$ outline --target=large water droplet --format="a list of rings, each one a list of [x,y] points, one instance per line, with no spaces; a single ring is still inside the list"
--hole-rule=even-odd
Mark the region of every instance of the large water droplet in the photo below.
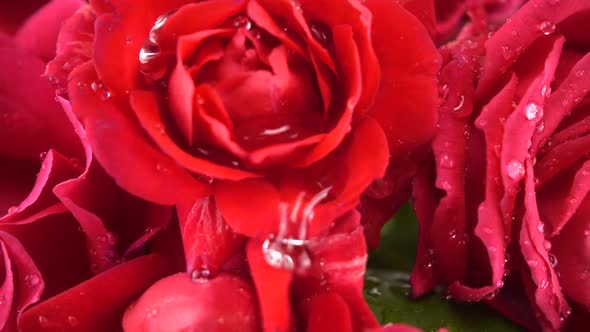
[[[556,27],[555,24],[550,21],[543,21],[538,25],[538,29],[545,35],[549,35],[555,32]]]
[[[525,170],[523,164],[517,161],[512,161],[508,163],[506,167],[507,174],[512,180],[516,181],[521,180],[525,173]]]
[[[203,266],[197,269],[196,269],[191,272],[191,280],[194,282],[201,282],[206,280],[212,277],[212,273],[208,266]]]
[[[248,17],[241,15],[235,17],[232,22],[232,25],[237,28],[245,28],[243,29],[250,30],[252,27],[252,23]]]
[[[539,104],[532,102],[526,106],[525,111],[526,118],[529,120],[532,120],[542,116],[543,112],[543,108]]]

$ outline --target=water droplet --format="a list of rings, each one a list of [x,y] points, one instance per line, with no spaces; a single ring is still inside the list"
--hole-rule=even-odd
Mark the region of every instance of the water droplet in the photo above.
[[[504,286],[504,282],[501,280],[500,280],[496,282],[496,287],[498,288],[502,288]]]
[[[537,227],[538,231],[542,233],[544,232],[544,223],[542,222],[541,221]]]
[[[545,127],[545,123],[544,121],[540,121],[536,127],[536,132],[538,132],[539,133],[544,131]]]
[[[309,23],[309,28],[311,33],[315,40],[317,40],[320,44],[324,45],[328,44],[329,40],[329,36],[326,29],[324,29],[321,25],[314,23]]]
[[[586,269],[582,271],[579,277],[580,277],[581,280],[585,280],[584,281],[589,279],[590,277],[590,270]]]
[[[582,96],[579,96],[575,98],[574,101],[575,103],[579,103],[581,102],[583,98]]]
[[[39,315],[38,318],[39,325],[42,327],[45,327],[49,326],[49,322],[48,318],[42,315]]]
[[[150,233],[154,231],[153,230],[151,227],[147,227],[144,232],[146,233]]]
[[[195,282],[200,282],[205,280],[203,279],[208,279],[212,277],[212,274],[210,270],[207,266],[202,266],[201,268],[193,270],[191,273],[191,280]]]
[[[576,70],[575,75],[578,78],[582,77],[584,75],[585,71],[584,69],[578,69],[580,70]]]
[[[558,262],[557,257],[551,253],[549,253],[548,257],[551,265],[554,269],[557,266]]]
[[[154,127],[159,134],[164,135],[166,133],[164,125],[161,123],[156,123],[155,122]]]
[[[523,164],[517,161],[512,161],[507,164],[506,168],[507,174],[512,180],[516,181],[521,180],[525,173],[525,170]]]
[[[541,287],[539,288],[546,289],[549,285],[549,284],[548,280],[544,279],[542,280],[541,281],[541,282],[539,286]]]
[[[589,237],[590,237],[590,229],[585,229],[584,232],[584,236]]]
[[[37,286],[40,282],[40,277],[35,274],[27,274],[24,279],[26,284],[30,287],[32,287]]]
[[[526,106],[525,111],[526,118],[529,120],[532,120],[542,116],[543,112],[543,108],[539,104],[532,102]]]
[[[156,166],[156,171],[160,172],[161,173],[168,173],[169,169],[160,163],[157,163]]]
[[[147,315],[147,318],[153,318],[157,316],[159,312],[158,313],[158,309],[154,308],[150,310]]]
[[[108,232],[106,238],[107,236],[107,242],[111,245],[115,245],[117,242],[117,236],[116,234],[112,232]]]
[[[79,321],[77,317],[71,315],[67,317],[67,321],[70,326],[75,327],[79,325]]]
[[[235,28],[245,28],[246,30],[250,30],[252,27],[252,23],[248,17],[241,15],[239,16],[237,16],[233,19],[232,24]]]
[[[458,111],[464,106],[465,98],[462,94],[459,98],[459,102],[458,103],[452,110],[453,112],[457,112]]]
[[[47,156],[47,152],[41,152],[39,156],[40,160],[43,161],[46,157]]]
[[[111,92],[104,86],[102,82],[97,81],[93,81],[90,86],[93,91],[98,94],[100,99],[104,101],[108,100],[111,96]]]
[[[538,25],[538,29],[545,35],[549,35],[555,32],[556,27],[555,24],[550,21],[543,21]]]
[[[264,242],[263,247],[263,251],[265,260],[270,266],[286,270],[294,270],[294,263],[292,257],[282,248],[278,242],[276,242],[269,238]]]
[[[381,291],[376,287],[371,288],[368,292],[371,295],[378,297],[382,295]]]
[[[502,56],[507,60],[511,59],[514,53],[512,49],[508,46],[502,46],[501,48]]]
[[[545,85],[542,87],[541,94],[545,97],[546,97],[550,94],[552,90],[550,86],[549,85]]]
[[[531,267],[535,267],[539,264],[538,263],[536,260],[532,259],[531,260],[527,260],[527,264]]]
[[[547,251],[549,251],[552,247],[552,245],[550,241],[545,240],[544,242],[544,246]]]
[[[447,181],[442,181],[441,184],[441,188],[444,190],[448,191],[452,189],[452,185]]]
[[[442,155],[440,159],[439,166],[443,168],[453,168],[455,164],[454,165],[454,160],[450,157],[448,155],[444,154],[445,155]]]

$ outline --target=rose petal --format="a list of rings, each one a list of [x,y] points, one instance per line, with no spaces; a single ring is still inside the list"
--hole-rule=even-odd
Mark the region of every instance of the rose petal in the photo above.
[[[385,131],[393,157],[397,158],[407,151],[427,142],[434,136],[438,117],[436,112],[437,98],[436,74],[440,67],[440,57],[427,32],[417,19],[393,1],[381,0],[369,0],[364,3],[371,11],[373,15],[371,30],[372,43],[380,65],[382,80],[372,109],[368,110],[382,126]],[[398,52],[401,47],[406,52]]]
[[[149,286],[169,272],[168,263],[159,255],[147,255],[124,263],[106,271],[94,277],[27,310],[21,314],[18,324],[21,331],[38,331],[41,327],[45,331],[58,331],[62,332],[83,330],[89,332],[116,331],[120,329],[121,323],[121,317],[125,308]]]
[[[194,197],[201,193],[204,197],[208,190],[206,186],[198,182],[176,163],[156,150],[146,141],[134,123],[127,118],[116,105],[112,104],[107,99],[104,103],[91,88],[91,83],[97,80],[91,62],[79,67],[73,72],[69,90],[74,112],[81,117],[86,129],[89,142],[93,149],[96,157],[109,175],[113,177],[118,184],[130,192],[149,201],[161,204],[173,204],[185,197]]]
[[[264,331],[288,331],[292,324],[292,316],[289,295],[290,285],[293,277],[292,272],[272,267],[265,260],[262,248],[262,241],[258,240],[250,240],[247,245],[247,255],[251,273],[258,294],[259,304],[263,322]]]
[[[20,28],[16,36],[16,40],[19,45],[46,60],[51,59],[55,56],[55,50],[58,34],[63,22],[78,10],[85,3],[81,0],[52,0],[46,5],[39,9],[34,15],[30,16],[24,24]]]

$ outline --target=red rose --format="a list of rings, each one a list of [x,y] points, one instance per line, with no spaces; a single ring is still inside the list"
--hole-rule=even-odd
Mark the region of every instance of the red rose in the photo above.
[[[588,191],[590,187],[589,137],[590,43],[582,26],[587,26],[590,10],[590,2],[573,0],[528,2],[488,39],[486,30],[466,33],[453,45],[441,48],[444,63],[440,76],[440,91],[444,99],[440,109],[440,130],[432,144],[435,159],[421,170],[414,187],[415,206],[420,222],[420,239],[417,262],[412,278],[414,295],[420,295],[439,283],[447,285],[450,295],[460,300],[475,301],[486,299],[499,310],[532,330],[561,330],[573,308],[575,316],[589,318],[590,300],[590,228]],[[576,318],[572,322],[583,322],[584,318]]]
[[[59,93],[70,100],[74,111],[84,125],[93,153],[109,175],[125,190],[155,204],[176,205],[188,268],[193,279],[214,278],[221,270],[252,276],[257,292],[265,330],[287,330],[295,325],[292,314],[310,319],[318,303],[332,303],[351,319],[343,328],[355,330],[378,325],[361,295],[366,252],[360,217],[354,210],[368,185],[383,175],[391,159],[390,178],[402,171],[399,165],[414,165],[413,150],[427,142],[435,132],[436,79],[439,57],[422,23],[397,3],[388,0],[348,1],[235,0],[137,2],[138,1],[91,1],[65,23],[58,38],[57,57],[48,65],[47,76],[56,84]],[[396,186],[389,186],[370,197],[405,197]],[[349,250],[335,252],[325,242]],[[410,178],[404,178],[402,188],[406,188]],[[370,220],[374,226],[385,220]]]
[[[36,22],[52,22],[59,26],[60,21],[43,18],[56,15],[55,7],[66,0],[50,4],[35,15],[20,28],[15,38],[0,34],[0,245],[2,249],[0,288],[0,331],[16,331],[18,315],[20,330],[27,330],[22,323],[28,316],[20,314],[33,303],[55,296],[99,273],[142,253],[148,241],[170,222],[173,208],[149,204],[120,190],[93,159],[84,130],[69,108],[69,103],[62,99],[58,101],[50,84],[42,75],[46,67],[42,58],[47,56],[43,49],[23,49],[28,34],[34,32],[26,27],[34,27]],[[127,300],[126,305],[161,276],[171,272],[168,266],[160,264],[165,267],[149,266],[144,267],[159,272],[158,278],[152,277],[147,285],[135,284],[129,288],[135,291]],[[42,315],[29,316],[35,324],[29,330],[37,331],[41,326],[54,324],[53,317]],[[82,318],[70,312],[58,324],[78,324]],[[44,26],[57,34],[58,27]],[[55,41],[58,36],[47,34],[47,38]],[[71,13],[73,8],[64,8]]]

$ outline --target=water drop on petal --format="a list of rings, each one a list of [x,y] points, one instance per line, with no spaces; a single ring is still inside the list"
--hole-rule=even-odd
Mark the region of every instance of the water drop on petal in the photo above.
[[[543,108],[539,104],[532,102],[526,106],[525,111],[526,118],[529,120],[532,120],[542,116],[543,112]]]
[[[555,32],[556,27],[555,24],[550,21],[543,21],[538,25],[538,29],[545,35],[549,35]]]
[[[511,179],[516,181],[521,180],[525,173],[525,170],[523,164],[517,161],[512,161],[507,164],[506,168],[507,174]]]

